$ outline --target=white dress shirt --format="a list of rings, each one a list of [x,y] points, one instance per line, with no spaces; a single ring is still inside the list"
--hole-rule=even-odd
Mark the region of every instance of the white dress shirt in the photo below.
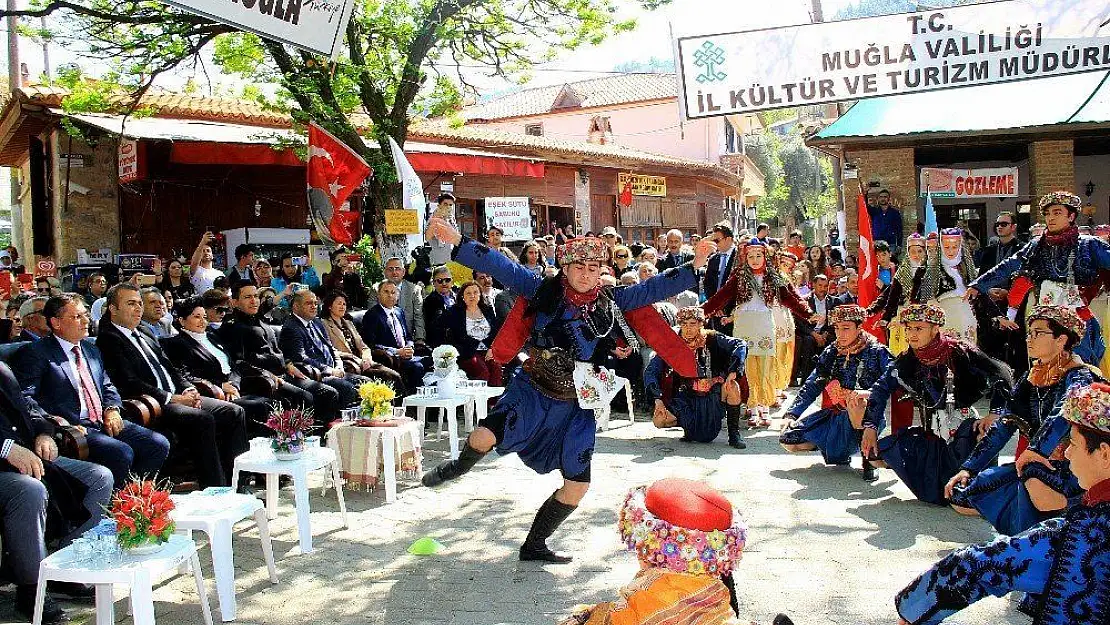
[[[82,422],[88,418],[88,409],[80,387],[80,373],[77,364],[75,355],[72,350],[76,345],[59,337],[54,335],[55,338],[68,358],[69,364],[73,374],[74,388],[79,399],[80,405],[80,411],[79,418]],[[97,389],[89,389],[94,393]],[[88,367],[87,358],[86,359],[86,367]],[[90,369],[90,378],[91,376],[91,367]]]

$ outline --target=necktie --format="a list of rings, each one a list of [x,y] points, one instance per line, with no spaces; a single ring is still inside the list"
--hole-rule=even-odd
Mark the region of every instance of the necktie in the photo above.
[[[395,312],[392,311],[387,313],[394,336],[398,347],[405,347],[405,342],[403,332]]]
[[[722,254],[719,259],[719,264],[717,282],[717,288],[719,291],[724,282],[726,277],[725,273],[728,259],[728,255]]]
[[[132,336],[138,345],[142,354],[148,365],[155,374],[160,390],[169,392],[174,389],[160,363],[151,350],[146,345],[137,332],[133,331]]]
[[[315,322],[310,322],[308,326],[310,334],[318,350],[322,353],[324,361],[330,366],[334,365],[333,357],[321,330]]]
[[[75,346],[71,349],[75,356],[75,361],[78,373],[78,378],[80,390],[84,400],[89,420],[94,423],[100,423],[102,419],[103,410],[99,395],[95,390],[95,385],[93,382],[91,374],[84,360],[79,346]]]

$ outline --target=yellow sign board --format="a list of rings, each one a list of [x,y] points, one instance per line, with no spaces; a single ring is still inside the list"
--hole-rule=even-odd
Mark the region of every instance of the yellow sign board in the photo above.
[[[644,196],[666,197],[667,193],[666,180],[664,176],[655,176],[626,173],[618,173],[618,193],[624,191],[626,184],[631,184],[631,191],[633,195]]]
[[[419,215],[417,210],[397,209],[399,210],[389,209],[384,211],[385,215],[386,235],[416,234],[420,234],[419,221],[418,223]]]

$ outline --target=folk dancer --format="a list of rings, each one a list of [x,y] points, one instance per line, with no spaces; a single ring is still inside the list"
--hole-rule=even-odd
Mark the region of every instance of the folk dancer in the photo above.
[[[774,311],[776,307],[784,306],[801,319],[815,322],[815,316],[790,283],[782,275],[773,263],[767,263],[768,247],[761,239],[752,238],[742,251],[744,262],[738,263],[731,277],[703,307],[708,316],[723,315],[722,324],[732,326],[732,336],[746,340],[748,354],[745,369],[750,391],[748,426],[770,426],[770,409],[777,401],[775,390],[775,365],[777,334]]]
[[[993,288],[1010,288],[1008,319],[1004,326],[1017,330],[1024,317],[1023,312],[1031,311],[1034,305],[1063,305],[1077,310],[1078,314],[1087,321],[1087,331],[1074,351],[1085,363],[1099,364],[1105,351],[1098,321],[1093,318],[1087,307],[1101,289],[1100,271],[1110,269],[1110,244],[1099,238],[1080,234],[1075,222],[1083,201],[1072,193],[1057,191],[1040,198],[1039,207],[1045,219],[1046,228],[1043,236],[1036,236],[1018,252],[972,282],[968,288],[968,297],[973,299]],[[1033,304],[1026,303],[1026,294],[1031,294]]]
[[[913,233],[906,239],[906,254],[895,273],[892,282],[880,294],[868,309],[868,316],[882,312],[878,325],[888,331],[888,346],[891,353],[896,356],[905,351],[908,347],[905,338],[904,329],[897,321],[898,313],[909,304],[917,272],[926,265],[926,239],[918,233]]]
[[[946,495],[955,509],[962,514],[983,516],[1000,534],[1015,535],[1052,516],[1057,516],[1082,496],[1082,490],[1063,456],[1069,425],[1060,414],[1060,407],[1068,391],[1079,386],[1086,386],[1101,378],[1071,352],[1085,331],[1086,324],[1073,310],[1061,306],[1036,307],[1028,320],[1027,350],[1034,363],[1032,370],[1014,387],[1003,415],[992,424],[962,468],[946,485]],[[1020,429],[1031,442],[1014,463],[988,468],[989,464]]]
[[[539,509],[519,554],[521,560],[566,563],[572,558],[552,552],[545,542],[577,507],[589,488],[596,427],[592,410],[602,393],[616,395],[616,379],[610,370],[597,368],[617,347],[617,340],[632,333],[630,325],[683,375],[697,377],[692,353],[651,305],[697,286],[696,270],[704,266],[714,244],[707,240],[699,243],[694,260],[632,287],[600,287],[601,267],[609,263],[609,247],[598,237],[573,238],[560,247],[557,256],[561,269],[555,277],[543,278],[487,246],[466,239],[444,219],[431,218],[427,234],[454,246],[453,259],[475,271],[489,274],[519,296],[491,349],[499,362],[508,362],[527,344],[527,358],[489,414],[470,435],[458,458],[444,463],[424,475],[422,483],[432,487],[465,474],[495,446],[500,454],[517,453],[525,464],[540,474],[560,469],[564,483]]]
[[[793,453],[819,450],[826,464],[835,465],[848,465],[852,455],[859,451],[863,425],[862,418],[852,421],[845,407],[848,398],[855,395],[856,391],[869,389],[886,370],[892,359],[889,350],[861,328],[868,314],[859,305],[842,305],[832,310],[829,317],[837,339],[819,355],[815,368],[803,385],[793,403],[786,411],[786,424],[779,440],[784,449]],[[864,457],[862,477],[868,481],[874,481],[876,474],[870,462]],[[816,412],[802,417],[803,412],[820,396],[822,396],[822,409]]]
[[[1087,491],[1080,502],[1062,517],[1047,520],[1016,536],[1001,536],[988,543],[974,545],[952,552],[898,593],[894,601],[903,625],[935,625],[990,594],[999,597],[1013,591],[1025,592],[1035,601],[1033,625],[1062,625],[1110,623],[1110,582],[1107,578],[1110,563],[1110,385],[1098,382],[1088,386],[1076,386],[1069,391],[1059,412],[1070,427],[1065,455],[1081,487]]]
[[[699,482],[676,478],[667,478],[629,491],[619,512],[618,529],[625,546],[637,554],[641,567],[632,582],[620,590],[619,600],[579,607],[560,625],[724,625],[733,623],[738,607],[732,576],[733,569],[739,564],[747,536],[747,528],[740,514],[721,493]]]
[[[699,306],[685,307],[677,313],[680,337],[694,353],[698,369],[696,378],[682,378],[657,354],[648,365],[645,376],[645,390],[655,403],[653,422],[656,427],[665,428],[679,426],[685,431],[681,441],[711,443],[719,434],[723,416],[727,422],[728,444],[735,449],[745,449],[746,445],[740,436],[740,418],[747,388],[746,382],[743,378],[747,349],[744,341],[705,329],[706,316]]]
[[[944,310],[946,322],[945,329],[972,345],[977,345],[977,331],[978,321],[970,304],[965,297],[968,285],[976,278],[978,274],[960,228],[948,228],[940,232],[940,250],[929,259],[924,268],[918,270],[914,280],[914,288],[911,293],[911,302],[934,304]]]
[[[863,427],[861,450],[864,457],[880,468],[891,468],[919,500],[938,505],[945,505],[945,486],[971,452],[976,442],[976,436],[990,423],[986,420],[970,418],[967,409],[989,392],[992,397],[991,406],[1001,406],[1013,385],[1012,374],[1007,366],[985,355],[978,348],[940,331],[945,324],[945,313],[940,307],[926,304],[908,306],[898,319],[904,325],[909,349],[894,360],[868,393],[858,393],[848,401],[849,415],[854,419],[862,419]],[[899,430],[879,440],[878,435],[884,428],[884,412],[891,394],[899,388],[917,405],[922,424]]]
[[[782,306],[774,307],[776,335],[775,382],[776,400],[771,406],[778,407],[781,400],[786,398],[785,391],[790,385],[794,362],[796,328],[793,317],[790,311]],[[796,289],[798,285],[794,283],[793,272],[797,262],[796,255],[786,251],[777,251],[774,256],[780,275]]]

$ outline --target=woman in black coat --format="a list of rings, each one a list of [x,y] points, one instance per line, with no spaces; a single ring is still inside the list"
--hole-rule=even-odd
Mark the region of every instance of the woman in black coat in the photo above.
[[[180,301],[174,306],[174,316],[181,330],[177,335],[161,339],[160,344],[167,356],[184,378],[195,385],[212,387],[217,393],[223,393],[225,399],[243,407],[247,414],[248,433],[258,436],[268,436],[270,431],[263,425],[274,408],[266,398],[241,394],[242,377],[235,371],[231,360],[219,336],[209,328],[206,310],[200,297],[193,296]]]
[[[459,365],[471,380],[485,380],[491,386],[500,386],[502,377],[502,366],[493,360],[489,349],[500,326],[494,311],[482,302],[480,286],[472,281],[461,285],[457,303],[445,313],[441,321],[445,324],[447,342],[459,351]]]

